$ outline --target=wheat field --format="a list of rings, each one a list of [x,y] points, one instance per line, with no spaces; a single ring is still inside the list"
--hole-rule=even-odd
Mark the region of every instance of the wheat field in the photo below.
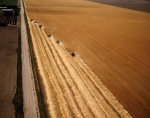
[[[72,57],[62,44],[57,44],[56,40],[52,36],[50,37],[46,34],[44,29],[39,27],[38,23],[31,22],[30,28],[32,36],[32,40],[34,45],[34,49],[38,65],[39,72],[41,76],[43,85],[45,89],[44,91],[46,99],[48,106],[49,116],[58,118],[59,117],[65,117],[63,118],[72,117],[88,117],[92,118],[97,117],[131,117],[128,113],[116,99],[102,83],[84,63],[80,57]]]
[[[39,66],[41,75],[45,88],[45,94],[47,98],[47,101],[51,101],[49,110],[54,117],[59,117],[57,116],[66,117],[70,116],[77,117],[98,117],[100,113],[104,117],[118,116],[124,114],[130,117],[128,113],[126,114],[126,110],[134,117],[149,117],[149,113],[150,99],[149,101],[150,91],[149,93],[150,87],[149,81],[150,75],[150,46],[150,15],[149,13],[132,10],[88,1],[86,0],[67,0],[63,1],[59,0],[51,1],[53,0],[24,0],[25,4],[31,26],[31,31],[34,38],[38,42],[34,42],[35,54],[40,56],[36,56]],[[69,52],[77,51],[80,56],[71,57]],[[40,29],[39,25],[44,25],[46,29]],[[30,22],[33,18],[38,24]],[[49,33],[53,35],[53,37],[48,38]],[[62,43],[57,44],[60,39]],[[115,105],[119,108],[114,108]],[[52,98],[47,96],[53,96]],[[121,108],[123,104],[124,108]],[[114,103],[111,101],[114,100]],[[50,78],[52,79],[45,79]]]

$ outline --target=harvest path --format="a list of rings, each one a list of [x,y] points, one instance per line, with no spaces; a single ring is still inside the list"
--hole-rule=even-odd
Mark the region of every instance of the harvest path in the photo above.
[[[66,1],[58,0],[24,0],[29,17],[38,21],[38,22],[46,27],[45,30],[47,34],[53,34],[56,40],[61,40],[69,52],[76,51],[80,54],[81,57],[88,66],[111,92],[130,114],[135,118],[149,118],[150,114],[149,110],[150,108],[150,98],[149,100],[150,92],[150,34],[150,13],[141,12],[113,6],[92,2],[88,0],[64,0]],[[127,0],[121,0],[122,4]],[[144,0],[138,0],[139,2],[146,1]],[[111,2],[116,0],[106,0]],[[130,0],[133,4],[135,0]]]
[[[61,43],[56,43],[54,36],[48,37],[43,28],[40,28],[38,24],[33,21],[32,22],[28,19],[31,33],[32,37],[33,46],[38,66],[39,71],[44,88],[45,97],[48,105],[48,110],[49,116],[57,118],[61,117],[65,118],[70,117],[88,117],[92,118],[99,117],[131,117],[128,113],[122,106],[108,90],[102,83],[83,62],[78,56],[72,57]]]
[[[21,1],[21,37],[22,41],[21,39],[22,51],[22,75],[23,91],[24,108],[24,117],[27,118],[38,118],[39,116],[38,106],[36,93],[34,81],[32,67],[30,61],[30,56],[28,42],[27,34],[26,29],[24,14],[24,8],[22,2],[22,0]]]

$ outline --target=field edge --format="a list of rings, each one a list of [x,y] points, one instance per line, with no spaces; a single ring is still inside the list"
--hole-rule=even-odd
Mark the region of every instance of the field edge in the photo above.
[[[36,60],[33,48],[33,44],[31,38],[32,40],[32,37],[30,31],[28,20],[29,20],[26,12],[26,8],[24,2],[23,3],[25,10],[24,17],[25,15],[25,20],[27,31],[28,40],[30,56],[31,58],[31,62],[33,73],[35,85],[36,92],[38,103],[38,104],[40,115],[41,118],[48,118],[47,107],[46,107],[47,105],[44,99],[45,99],[44,97],[44,93],[42,89],[42,85],[40,80],[40,76],[38,72],[38,69]]]

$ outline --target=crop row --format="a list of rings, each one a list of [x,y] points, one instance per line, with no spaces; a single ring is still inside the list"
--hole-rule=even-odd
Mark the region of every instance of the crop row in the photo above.
[[[33,20],[30,24],[32,38],[33,46],[35,54],[39,72],[43,86],[43,89],[47,105],[49,116],[54,117],[65,117],[63,118],[72,117],[88,117],[92,118],[97,117],[131,117],[128,113],[122,106],[108,90],[96,76],[92,72],[81,59],[77,56],[72,57],[72,56],[66,49],[62,44],[55,40],[53,36],[48,37],[44,29],[35,22]]]

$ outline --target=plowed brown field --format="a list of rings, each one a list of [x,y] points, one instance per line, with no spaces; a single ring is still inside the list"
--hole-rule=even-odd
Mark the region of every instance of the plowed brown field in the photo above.
[[[18,37],[18,33],[17,31],[18,27],[7,27],[3,26],[5,27],[0,27],[0,117],[3,118],[15,118],[15,113],[13,101],[16,90],[16,86],[17,72],[17,54],[16,50],[18,46],[18,40],[17,42]]]
[[[87,66],[83,67],[84,65],[81,60],[75,57],[75,62],[64,49],[58,48],[52,37],[49,40],[43,29],[39,29],[39,27],[32,22],[31,28],[34,38],[34,46],[41,74],[43,78],[43,83],[46,87],[46,95],[49,106],[50,115],[54,117],[67,117],[71,116],[80,117],[99,117],[99,115],[106,117],[113,116],[127,115],[118,102],[113,104],[113,98],[112,94],[109,100],[108,91],[98,79],[99,78],[133,117],[149,117],[150,101],[149,97],[150,95],[150,41],[150,14],[146,13],[97,3],[81,0],[64,0],[66,1],[57,0],[53,1],[49,0],[25,0],[28,14],[30,19],[34,19],[45,26],[46,34],[50,33],[53,34],[56,40],[61,39],[68,51],[77,51],[81,56],[84,61],[98,77],[96,77],[88,74],[90,72]],[[122,109],[120,114],[118,109]]]

